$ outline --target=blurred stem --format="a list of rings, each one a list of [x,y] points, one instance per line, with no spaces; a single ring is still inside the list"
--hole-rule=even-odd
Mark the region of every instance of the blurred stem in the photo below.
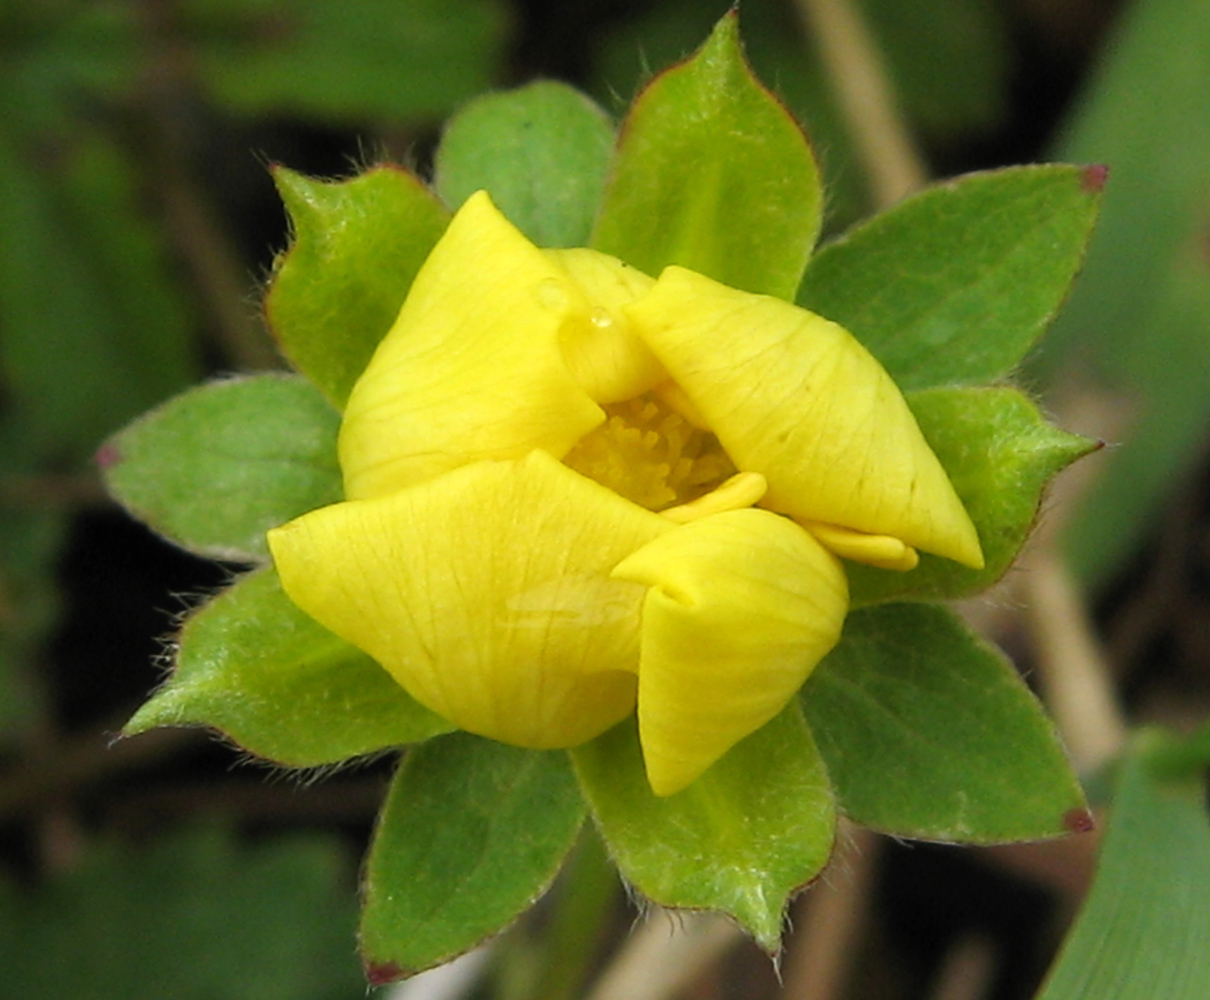
[[[742,932],[727,919],[717,914],[682,913],[671,915],[654,908],[642,926],[628,938],[618,954],[588,994],[588,1000],[664,1000],[675,995],[689,984],[726,951],[742,940]]]
[[[250,282],[237,261],[237,255],[203,199],[200,191],[176,161],[161,172],[159,180],[165,215],[170,230],[175,236],[178,248],[190,266],[196,286],[202,294],[215,325],[224,356],[238,370],[259,370],[281,367],[276,352],[248,300]]]
[[[561,878],[543,942],[543,963],[532,995],[547,1000],[571,1000],[579,996],[600,950],[620,887],[617,875],[596,830],[589,823],[583,831],[578,844]]]
[[[224,232],[191,167],[196,157],[186,132],[193,120],[191,96],[197,89],[190,75],[191,60],[176,41],[173,26],[176,4],[155,0],[144,0],[138,6],[150,55],[146,68],[148,80],[139,92],[145,95],[143,110],[148,133],[145,161],[160,200],[168,230],[187,265],[216,330],[218,341],[228,363],[243,371],[281,367],[276,350],[256,312],[247,301],[251,283],[233,244]]]
[[[854,0],[795,0],[807,33],[816,39],[878,207],[886,208],[925,184],[929,176],[899,110],[892,85],[879,49],[872,37]]]
[[[983,933],[967,933],[959,938],[946,952],[928,1000],[979,1000],[990,995],[1000,957],[994,942]]]
[[[1025,584],[1028,596],[1026,613],[1037,648],[1039,675],[1044,697],[1062,733],[1078,771],[1091,773],[1120,753],[1126,737],[1126,727],[1116,701],[1104,655],[1095,636],[1083,598],[1070,570],[1050,544],[1031,553]]]
[[[872,831],[842,821],[837,840],[837,851],[824,877],[815,883],[797,904],[805,908],[805,916],[795,921],[797,930],[791,940],[785,975],[784,1000],[837,1000],[844,995],[867,918],[870,895],[882,842]]]
[[[110,774],[122,772],[136,766],[144,766],[173,755],[185,744],[199,740],[195,731],[180,729],[158,730],[138,738],[113,742],[116,726],[39,744],[33,748],[30,756],[0,778],[0,820],[38,808],[57,797],[68,797],[81,787]]]
[[[17,475],[0,478],[0,511],[7,507],[39,511],[51,509],[72,509],[108,503],[109,498],[98,476],[91,472],[75,474],[59,474]]]

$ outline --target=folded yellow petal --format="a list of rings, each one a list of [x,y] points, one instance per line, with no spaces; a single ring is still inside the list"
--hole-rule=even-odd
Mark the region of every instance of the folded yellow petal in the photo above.
[[[676,523],[683,524],[718,513],[750,507],[759,502],[767,491],[767,483],[764,476],[751,472],[740,472],[730,477],[710,492],[690,502],[661,510],[660,515]]]
[[[675,265],[665,270],[650,293],[626,308],[633,327],[693,402],[739,469],[763,473],[769,488],[762,505],[805,522],[820,522],[873,535],[892,536],[909,546],[979,568],[984,562],[974,526],[896,385],[869,352],[844,328],[781,300],[735,290]]]
[[[311,512],[269,533],[269,544],[286,592],[306,613],[379,661],[414,698],[464,729],[511,744],[539,748],[572,746],[599,734],[634,709],[642,586],[608,574],[622,558],[674,527],[658,515],[627,502],[562,465],[540,450],[520,461],[479,462],[383,498],[337,504]]]
[[[349,396],[339,440],[340,459],[348,499],[376,498],[481,459],[520,458],[539,447],[560,458],[578,439],[605,419],[602,411],[574,380],[560,345],[568,330],[591,327],[592,306],[565,268],[537,248],[497,211],[485,192],[467,199],[419,273],[397,319]]]
[[[802,528],[779,514],[748,508],[704,517],[667,532],[626,558],[613,570],[615,578],[643,583],[650,588],[643,603],[638,702],[640,736],[649,781],[656,795],[669,795],[686,786],[742,738],[768,722],[786,705],[820,660],[837,643],[848,605],[847,581],[838,560]]]
[[[655,279],[611,256],[586,248],[546,250],[549,257],[565,269],[592,304],[587,323],[568,324],[563,331],[562,346],[568,366],[577,383],[598,403],[620,402],[642,394],[666,379],[667,375],[648,347],[631,330],[623,308],[651,289]]]
[[[918,553],[899,539],[884,535],[874,535],[818,522],[803,522],[803,526],[819,541],[833,553],[844,558],[881,568],[908,572],[919,564]]]

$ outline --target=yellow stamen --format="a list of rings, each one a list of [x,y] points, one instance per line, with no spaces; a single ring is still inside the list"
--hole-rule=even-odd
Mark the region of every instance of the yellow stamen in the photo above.
[[[604,405],[607,421],[582,438],[563,459],[566,465],[649,510],[660,510],[692,501],[712,490],[737,471],[712,433],[695,428],[659,398],[645,394],[622,403]]]

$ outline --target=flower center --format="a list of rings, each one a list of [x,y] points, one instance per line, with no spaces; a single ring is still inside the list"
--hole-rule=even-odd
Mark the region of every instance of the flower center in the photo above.
[[[689,502],[713,490],[737,471],[712,432],[696,428],[652,394],[644,394],[626,401],[602,406],[608,416],[604,423],[579,440],[564,459],[565,464],[635,503],[654,511]]]

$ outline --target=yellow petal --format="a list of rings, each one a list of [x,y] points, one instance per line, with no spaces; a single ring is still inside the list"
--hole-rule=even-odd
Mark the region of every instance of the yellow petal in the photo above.
[[[769,488],[762,505],[805,522],[820,522],[873,535],[892,536],[909,546],[980,568],[984,562],[974,526],[896,385],[869,352],[844,328],[781,300],[734,290],[681,267],[668,267],[650,293],[626,309],[634,327],[695,404],[739,469],[765,474]]]
[[[549,257],[565,268],[592,304],[588,323],[568,324],[563,333],[562,344],[568,366],[576,380],[592,399],[599,403],[619,402],[640,395],[666,379],[667,375],[648,347],[632,331],[622,308],[650,290],[655,280],[614,257],[586,248],[547,250]]]
[[[838,639],[848,605],[847,581],[838,560],[796,523],[768,511],[745,509],[712,515],[673,529],[621,561],[613,576],[649,585],[643,608],[638,703],[640,737],[649,781],[656,795],[669,795],[686,786],[741,739],[778,714]]]
[[[623,718],[634,706],[642,587],[608,575],[620,559],[672,527],[663,518],[627,502],[537,450],[524,460],[476,463],[381,499],[341,503],[311,512],[269,533],[269,543],[287,595],[312,617],[380,662],[415,699],[464,729],[505,743],[538,748],[569,746],[588,740]]]
[[[481,459],[520,458],[539,447],[560,458],[579,438],[603,421],[605,415],[571,377],[559,344],[566,328],[591,324],[591,305],[565,270],[517,231],[480,191],[466,201],[420,271],[396,321],[351,392],[338,442],[346,494],[351,500],[379,497]]]

